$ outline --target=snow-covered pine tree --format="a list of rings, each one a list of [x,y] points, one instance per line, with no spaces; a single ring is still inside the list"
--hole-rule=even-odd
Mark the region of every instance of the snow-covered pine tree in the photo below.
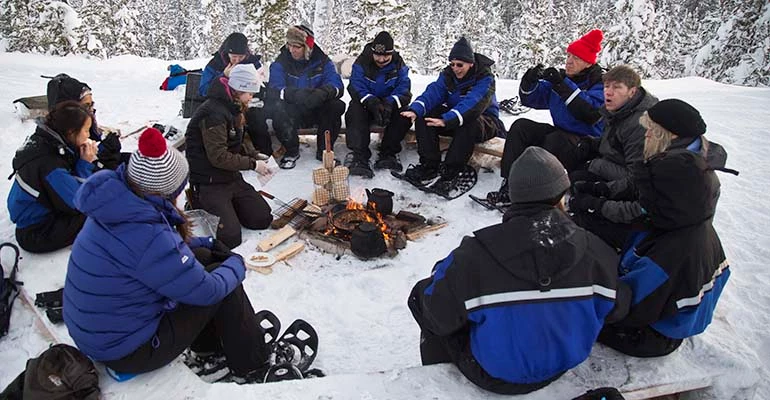
[[[246,25],[243,32],[247,37],[253,50],[263,56],[264,60],[272,60],[276,58],[280,49],[285,43],[285,35],[287,27],[287,21],[291,21],[292,17],[291,8],[291,3],[287,0],[243,0],[242,3],[246,13]]]

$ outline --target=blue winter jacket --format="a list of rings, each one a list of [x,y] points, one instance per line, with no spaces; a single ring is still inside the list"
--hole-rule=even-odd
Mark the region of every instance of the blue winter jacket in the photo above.
[[[475,53],[475,65],[462,80],[458,80],[452,71],[450,67],[446,67],[440,74],[436,81],[428,85],[424,92],[412,102],[409,108],[416,113],[418,117],[423,117],[439,106],[444,105],[450,110],[440,116],[445,122],[447,128],[454,128],[462,125],[467,121],[472,121],[484,114],[499,119],[499,109],[495,93],[496,88],[494,75],[490,68],[495,62],[481,54]]]
[[[78,191],[75,198],[75,206],[89,217],[73,245],[68,267],[64,290],[63,316],[70,335],[80,350],[96,361],[117,360],[129,354],[148,341],[157,340],[156,331],[164,313],[173,311],[179,303],[202,306],[218,303],[244,280],[245,268],[241,257],[231,256],[210,274],[195,258],[189,245],[184,242],[173,226],[181,222],[182,218],[169,200],[155,196],[139,197],[128,188],[125,178],[125,169],[122,165],[117,171],[104,170],[94,174]],[[201,245],[202,241],[196,239],[195,244]]]
[[[343,95],[343,83],[332,62],[319,46],[315,44],[309,60],[294,60],[287,48],[283,46],[277,59],[270,66],[270,77],[268,86],[272,92],[277,92],[276,97],[284,100],[284,92],[286,88],[305,89],[317,89],[326,86],[334,90],[336,99]]]
[[[600,137],[603,130],[604,124],[600,117],[599,110],[604,103],[604,98],[601,68],[597,65],[593,65],[573,79],[564,76],[563,83],[565,87],[562,94],[556,92],[551,82],[541,79],[534,88],[530,89],[520,86],[519,90],[522,105],[537,109],[549,109],[551,114],[554,126],[567,132],[582,136]]]
[[[368,98],[373,96],[395,105],[396,109],[400,109],[408,104],[411,99],[411,82],[408,75],[409,70],[398,52],[393,52],[391,62],[382,68],[378,67],[374,61],[370,42],[358,57],[353,65],[348,87],[351,99],[362,103]]]
[[[15,223],[17,228],[23,228],[40,223],[52,216],[63,215],[75,215],[80,214],[73,202],[76,192],[83,181],[93,173],[94,164],[79,158],[79,152],[66,142],[62,136],[40,122],[36,130],[17,151],[13,161],[13,168],[15,172],[15,178],[7,199],[7,204],[11,220]]]

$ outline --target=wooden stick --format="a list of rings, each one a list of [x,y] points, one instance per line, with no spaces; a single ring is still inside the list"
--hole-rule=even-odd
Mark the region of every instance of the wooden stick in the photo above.
[[[275,256],[275,262],[284,261],[298,254],[304,250],[304,243],[296,241],[289,245]]]
[[[327,151],[331,151],[331,142],[330,131],[328,130],[327,129],[324,133],[325,146],[325,150]]]
[[[406,233],[406,238],[409,240],[414,241],[422,237],[428,233],[441,229],[449,224],[445,222],[432,225],[426,225],[412,230]]]
[[[264,252],[268,251],[286,240],[295,234],[296,234],[296,230],[290,226],[285,226],[279,230],[265,239],[259,242],[257,246],[257,250]]]

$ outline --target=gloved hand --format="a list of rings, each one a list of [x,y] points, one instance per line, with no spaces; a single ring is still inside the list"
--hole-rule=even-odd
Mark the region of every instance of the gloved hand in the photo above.
[[[589,194],[584,194],[578,193],[570,198],[569,203],[569,210],[575,212],[586,212],[590,214],[597,213],[601,216],[601,209],[606,199],[601,199]]]
[[[599,156],[600,139],[587,136],[585,136],[580,138],[577,144],[577,154],[579,155],[579,159],[589,161]]]
[[[232,256],[242,257],[236,253],[232,252],[230,248],[220,240],[214,238],[211,250],[212,258],[216,261],[220,262],[225,260]]]
[[[523,76],[521,82],[520,87],[527,91],[533,89],[537,84],[538,79],[542,77],[544,65],[543,64],[539,64],[534,67],[528,69]]]
[[[324,92],[326,96],[325,100],[331,100],[336,98],[338,93],[338,89],[331,85],[324,85],[319,88],[319,89],[324,91]]]
[[[596,182],[580,181],[576,181],[573,185],[575,193],[582,194],[586,194],[598,197],[602,197],[606,198],[610,196],[610,190],[608,185],[604,182]]]
[[[119,153],[121,149],[121,144],[119,136],[116,132],[109,132],[100,143],[101,152]]]
[[[307,109],[315,109],[321,106],[326,100],[326,92],[322,89],[310,89],[303,93],[304,97],[302,101],[304,105]]]
[[[560,71],[553,67],[549,67],[543,71],[543,79],[548,81],[555,85],[559,84],[563,81],[563,77]]]
[[[287,87],[283,89],[283,100],[289,103],[296,104],[301,102],[303,96],[306,89],[300,89],[291,87]],[[280,93],[277,95],[280,96]]]
[[[381,126],[387,126],[390,122],[393,111],[394,104],[387,101],[383,101],[380,110]]]
[[[382,107],[382,102],[379,98],[374,96],[369,96],[363,103],[370,116],[371,122],[376,125],[382,126],[382,117],[381,113]]]

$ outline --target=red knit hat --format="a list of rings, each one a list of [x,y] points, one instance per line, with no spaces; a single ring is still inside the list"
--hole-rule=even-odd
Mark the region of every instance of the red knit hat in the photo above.
[[[596,64],[597,60],[597,56],[601,49],[601,43],[603,39],[603,32],[597,28],[589,32],[577,40],[571,43],[567,48],[567,52],[568,52],[591,64]]]

